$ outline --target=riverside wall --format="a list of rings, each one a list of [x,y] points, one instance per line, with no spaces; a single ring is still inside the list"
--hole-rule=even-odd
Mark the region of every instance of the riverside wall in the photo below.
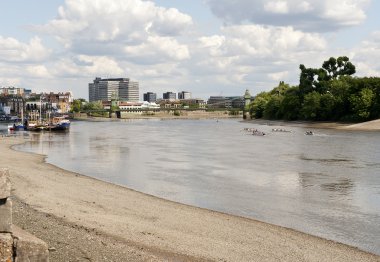
[[[49,254],[48,247],[46,243],[14,225],[12,222],[12,207],[10,174],[7,169],[0,169],[0,262],[49,262]]]

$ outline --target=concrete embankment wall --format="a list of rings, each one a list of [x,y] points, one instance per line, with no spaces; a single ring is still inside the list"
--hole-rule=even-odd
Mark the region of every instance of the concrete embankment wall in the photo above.
[[[14,261],[17,262],[44,262],[49,261],[49,254],[48,247],[46,243],[23,230],[12,224],[12,211],[11,188],[10,175],[8,169],[0,169],[0,262],[10,262]]]

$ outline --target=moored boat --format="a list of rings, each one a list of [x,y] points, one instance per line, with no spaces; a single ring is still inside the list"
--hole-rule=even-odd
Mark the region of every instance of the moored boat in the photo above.
[[[64,118],[66,117],[54,117],[52,120],[51,124],[48,125],[48,129],[51,131],[64,131],[69,130],[70,126],[70,120],[66,119]]]
[[[25,126],[21,123],[15,123],[12,125],[8,125],[8,130],[13,131],[23,131],[25,130]]]

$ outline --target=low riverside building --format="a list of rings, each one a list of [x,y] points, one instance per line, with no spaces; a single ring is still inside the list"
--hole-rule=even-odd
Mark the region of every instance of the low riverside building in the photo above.
[[[181,100],[164,99],[160,99],[162,100],[159,100],[159,104],[162,109],[178,109],[183,108],[183,104],[179,101]]]
[[[218,109],[216,108],[225,109],[229,109],[233,108],[238,109],[243,109],[245,106],[246,102],[246,98],[243,96],[226,96],[228,97],[222,96],[210,96],[207,103],[208,107]]]
[[[48,93],[32,94],[28,100],[27,98],[26,105],[26,111],[31,111],[38,110],[42,109],[42,111],[47,112],[53,112],[66,114],[70,111],[72,102],[73,102],[73,97],[72,92],[64,92],[54,93],[52,92]]]
[[[245,105],[245,100],[243,96],[229,96],[231,97],[226,97],[227,101],[229,101],[231,104],[231,106],[229,107],[239,109],[243,109]]]
[[[206,107],[206,103],[203,99],[199,99],[193,98],[194,99],[189,98],[191,99],[183,99],[179,101],[183,104],[183,105],[188,107],[190,109],[205,109]]]
[[[117,109],[115,110],[124,111],[128,111],[129,113],[140,114],[151,111],[158,111],[160,108],[160,106],[154,102],[151,103],[146,101],[142,102],[138,102],[118,101],[104,101],[102,102],[104,110],[110,110],[112,105],[114,105]]]
[[[227,108],[231,107],[229,101],[225,98],[227,97],[221,96],[210,96],[210,97],[207,102],[208,109],[209,108]]]
[[[71,103],[73,102],[73,96],[71,92],[63,92],[55,93],[51,92],[49,93],[42,93],[42,100],[50,105],[52,110],[58,113],[67,113],[69,112],[71,107]]]
[[[199,99],[193,98],[195,99],[184,99],[178,100],[162,99],[158,100],[158,103],[162,109],[205,109],[206,107],[206,103],[203,99]]]

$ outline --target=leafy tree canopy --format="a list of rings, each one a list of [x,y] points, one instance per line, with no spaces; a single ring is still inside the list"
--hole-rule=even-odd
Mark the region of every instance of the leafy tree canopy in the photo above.
[[[253,102],[249,105],[251,117],[258,118],[276,119],[295,120],[299,119],[308,120],[334,120],[363,121],[380,118],[380,78],[372,77],[357,78],[352,76],[356,71],[355,67],[346,56],[336,58],[332,57],[323,63],[321,68],[307,68],[301,64],[299,68],[301,70],[299,86],[292,87],[282,82],[270,91],[258,94]]]

